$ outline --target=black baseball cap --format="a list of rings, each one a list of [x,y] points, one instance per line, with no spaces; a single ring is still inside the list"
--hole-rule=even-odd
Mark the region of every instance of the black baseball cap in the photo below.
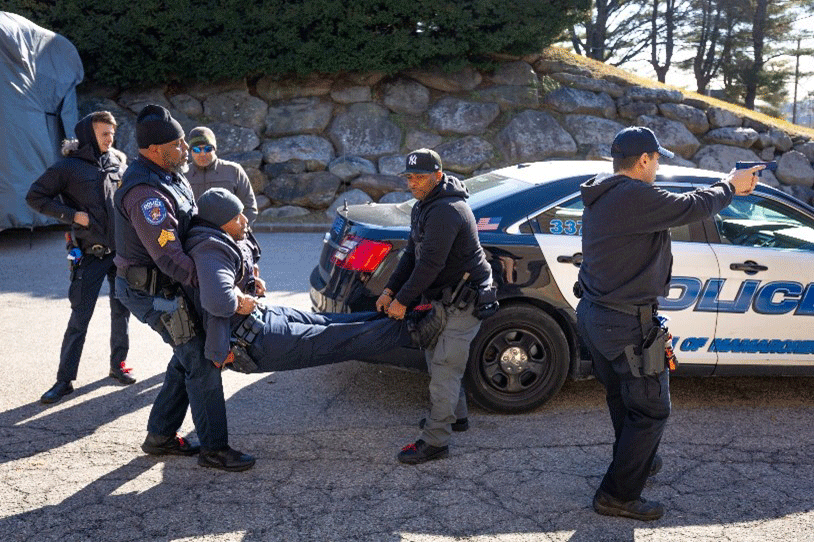
[[[657,152],[661,155],[667,158],[674,158],[674,153],[660,146],[660,145],[653,131],[648,128],[639,126],[625,128],[617,133],[613,141],[611,148],[611,156],[614,158],[624,158],[634,156],[639,156],[645,153]]]
[[[441,171],[442,167],[442,162],[438,153],[430,149],[425,148],[414,151],[407,155],[406,162],[406,170],[401,174],[414,173],[423,174]]]

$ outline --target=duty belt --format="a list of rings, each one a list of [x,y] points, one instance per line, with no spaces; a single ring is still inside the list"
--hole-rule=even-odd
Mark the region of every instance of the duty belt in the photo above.
[[[608,303],[604,302],[590,301],[593,303],[626,314],[637,317],[640,325],[642,340],[641,344],[631,344],[626,346],[623,352],[630,368],[631,374],[636,378],[646,375],[655,375],[661,373],[668,364],[667,355],[667,347],[670,337],[667,330],[656,318],[658,304],[647,304],[641,305]],[[670,354],[673,358],[670,364],[671,369],[677,364],[670,348]]]
[[[658,305],[654,304],[645,304],[641,305],[631,304],[622,304],[594,301],[596,300],[591,300],[590,302],[597,305],[640,318],[641,322],[649,322],[652,317],[656,314]]]
[[[140,266],[132,265],[123,270],[119,269],[117,274],[123,277],[131,288],[147,293],[148,295],[155,296],[166,287],[170,286],[173,282],[171,278],[163,274],[156,267]]]

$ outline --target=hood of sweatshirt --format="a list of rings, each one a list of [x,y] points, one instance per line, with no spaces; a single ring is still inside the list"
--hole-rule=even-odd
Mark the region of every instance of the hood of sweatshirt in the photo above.
[[[192,251],[195,247],[203,242],[210,242],[226,246],[237,255],[240,256],[240,251],[234,239],[220,227],[197,216],[191,220],[190,226],[184,246],[186,252]]]
[[[107,172],[114,172],[119,169],[121,162],[118,156],[109,151],[102,153],[99,147],[93,127],[92,119],[92,115],[87,115],[80,120],[75,126],[75,131],[77,138],[63,141],[62,148],[62,154],[65,156],[73,155],[89,161],[96,161],[102,169]]]
[[[86,146],[90,145],[93,150],[93,155],[98,159],[102,154],[99,148],[92,124],[92,119],[91,115],[87,115],[80,120],[75,126],[75,131],[78,142],[78,148],[81,149]]]
[[[580,188],[582,199],[585,206],[589,207],[607,192],[621,183],[630,179],[623,175],[602,173],[582,184]]]
[[[460,180],[444,173],[442,178],[438,185],[433,189],[421,203],[425,205],[435,200],[451,197],[455,197],[463,199],[468,199],[469,195],[466,185]]]

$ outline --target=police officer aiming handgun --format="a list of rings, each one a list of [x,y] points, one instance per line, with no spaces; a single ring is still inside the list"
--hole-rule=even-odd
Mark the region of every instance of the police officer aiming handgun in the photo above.
[[[657,451],[670,410],[669,373],[665,363],[665,335],[656,319],[658,297],[667,295],[671,276],[672,258],[669,228],[705,219],[729,205],[734,195],[748,195],[757,183],[756,173],[765,166],[732,171],[723,179],[708,187],[685,193],[671,193],[653,185],[661,156],[671,158],[674,154],[660,146],[652,131],[644,127],[629,127],[617,133],[611,147],[614,173],[597,176],[580,186],[584,207],[582,221],[582,261],[575,290],[581,297],[577,310],[579,332],[591,353],[595,375],[604,386],[615,436],[612,461],[593,499],[594,509],[601,514],[647,520],[659,519],[665,511],[661,504],[640,498],[647,477],[654,474],[662,467]]]

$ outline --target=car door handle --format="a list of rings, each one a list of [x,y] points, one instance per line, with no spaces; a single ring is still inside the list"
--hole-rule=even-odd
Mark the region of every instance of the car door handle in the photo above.
[[[578,267],[582,264],[583,256],[581,252],[578,252],[570,256],[566,255],[559,255],[556,260],[560,263],[570,263]]]
[[[730,269],[734,271],[743,271],[747,274],[753,275],[761,271],[767,271],[769,267],[761,265],[756,262],[749,260],[742,263],[730,263]]]

